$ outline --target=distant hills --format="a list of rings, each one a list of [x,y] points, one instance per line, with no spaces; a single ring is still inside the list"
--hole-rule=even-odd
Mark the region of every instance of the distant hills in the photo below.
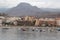
[[[26,15],[30,16],[34,16],[45,17],[59,17],[60,15],[60,9],[56,9],[48,8],[39,8],[35,6],[33,6],[27,3],[20,3],[19,5],[15,7],[10,9],[7,11],[5,12],[12,16],[26,16]]]
[[[9,8],[0,8],[0,13],[3,12],[7,11]]]

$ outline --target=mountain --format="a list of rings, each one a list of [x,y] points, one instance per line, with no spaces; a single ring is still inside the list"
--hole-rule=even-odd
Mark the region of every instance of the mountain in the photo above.
[[[10,8],[0,8],[0,12],[4,12],[8,10]]]
[[[30,16],[34,16],[47,17],[55,17],[57,14],[60,14],[60,9],[53,9],[49,8],[51,9],[47,8],[39,8],[35,6],[33,6],[27,3],[20,3],[19,5],[15,7],[10,9],[7,11],[5,12],[12,16],[26,16],[26,15]],[[55,16],[51,16],[51,15],[55,15]]]

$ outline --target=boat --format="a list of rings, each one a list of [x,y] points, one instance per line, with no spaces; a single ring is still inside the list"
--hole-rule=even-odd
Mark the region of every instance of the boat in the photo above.
[[[60,31],[60,28],[55,29],[58,31]]]
[[[1,29],[6,29],[6,30],[10,28],[3,28]]]
[[[26,31],[26,29],[25,28],[21,28],[22,31]]]

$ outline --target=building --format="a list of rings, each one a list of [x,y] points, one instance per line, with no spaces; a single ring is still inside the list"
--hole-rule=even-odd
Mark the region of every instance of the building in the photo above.
[[[56,26],[56,22],[55,18],[48,18],[48,22],[47,20],[48,26]]]
[[[60,18],[56,18],[56,25],[59,26],[60,26]]]
[[[25,19],[25,21],[34,21],[35,19],[35,17],[33,16],[26,16]]]
[[[28,21],[29,20],[29,16],[26,16],[25,19],[25,21]]]
[[[40,25],[49,26],[55,26],[56,25],[56,21],[55,18],[42,18],[38,19],[40,20]]]
[[[21,20],[21,18],[19,17],[7,17],[6,20],[9,21]]]
[[[5,19],[5,17],[1,16],[0,17],[0,26],[2,26],[2,23]]]
[[[39,19],[34,19],[36,20],[35,25],[35,26],[39,26],[40,24],[40,23]]]

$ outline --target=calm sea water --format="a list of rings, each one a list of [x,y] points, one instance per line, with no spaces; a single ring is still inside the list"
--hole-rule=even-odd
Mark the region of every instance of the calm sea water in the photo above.
[[[60,32],[34,32],[28,31],[30,32],[26,31],[27,32],[21,31],[17,28],[4,29],[0,28],[0,40],[60,40]]]

